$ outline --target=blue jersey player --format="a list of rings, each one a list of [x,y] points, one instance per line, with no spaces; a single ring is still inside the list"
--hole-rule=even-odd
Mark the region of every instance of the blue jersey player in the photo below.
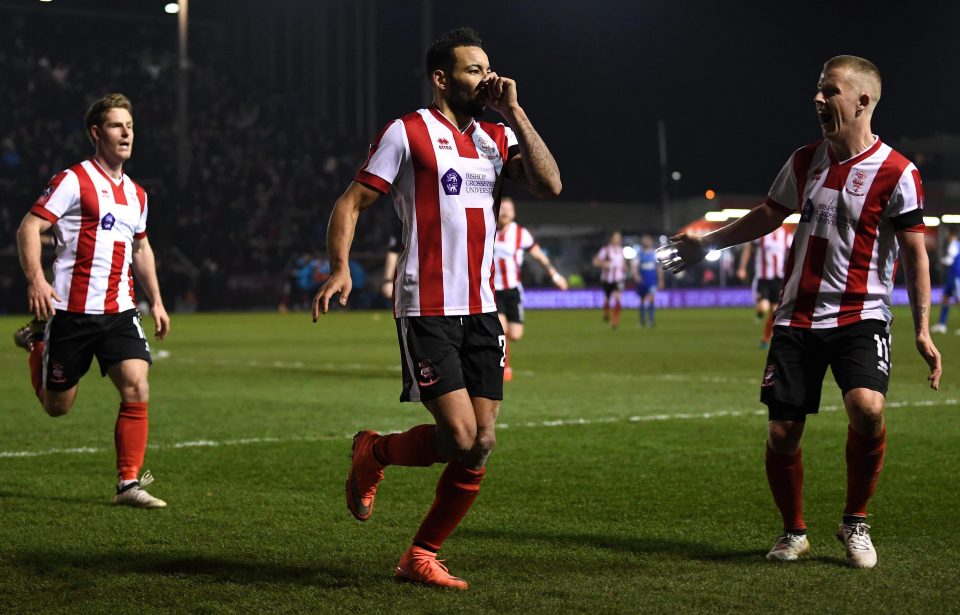
[[[657,260],[653,239],[650,235],[644,235],[641,239],[641,249],[632,267],[633,277],[637,283],[636,291],[640,299],[639,308],[640,326],[653,327],[655,320],[655,295],[657,290],[663,288],[663,271]]]

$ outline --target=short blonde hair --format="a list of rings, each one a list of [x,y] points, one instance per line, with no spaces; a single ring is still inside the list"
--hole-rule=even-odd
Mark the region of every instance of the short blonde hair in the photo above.
[[[842,68],[848,69],[853,74],[857,85],[867,92],[871,98],[873,107],[881,99],[882,81],[880,73],[876,65],[866,59],[857,56],[847,55],[840,55],[832,58],[824,64],[823,71],[825,72],[831,69]]]
[[[102,126],[105,114],[110,110],[116,108],[126,109],[132,115],[132,104],[128,97],[119,93],[110,93],[93,103],[85,114],[85,125],[88,138],[94,143],[90,130],[91,126]]]

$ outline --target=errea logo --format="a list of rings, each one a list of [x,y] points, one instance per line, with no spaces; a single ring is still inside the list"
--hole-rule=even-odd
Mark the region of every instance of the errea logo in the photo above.
[[[454,148],[450,144],[449,140],[443,137],[440,137],[437,139],[438,149],[448,150],[452,150]]]

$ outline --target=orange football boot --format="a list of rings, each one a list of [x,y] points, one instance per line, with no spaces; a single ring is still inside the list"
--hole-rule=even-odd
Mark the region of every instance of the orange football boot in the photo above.
[[[371,517],[378,484],[384,478],[383,470],[384,466],[377,461],[373,453],[373,444],[380,436],[375,431],[366,430],[358,432],[354,437],[353,443],[351,468],[345,486],[346,499],[348,508],[351,513],[357,520],[365,521]]]
[[[433,587],[448,588],[466,590],[469,586],[465,580],[451,575],[446,567],[437,558],[437,554],[412,544],[399,561],[396,570],[396,579],[401,582],[409,582],[418,583]]]

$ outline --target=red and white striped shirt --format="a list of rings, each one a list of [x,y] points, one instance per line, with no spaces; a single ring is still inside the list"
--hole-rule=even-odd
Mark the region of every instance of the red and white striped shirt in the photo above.
[[[755,278],[761,280],[782,279],[784,275],[784,268],[786,256],[794,235],[781,226],[771,233],[755,241]]]
[[[55,301],[54,305],[57,310],[89,314],[108,314],[121,312],[135,307],[131,266],[134,240],[146,237],[147,197],[144,189],[124,174],[119,182],[112,180],[94,160],[87,160],[57,174],[31,209],[31,213],[52,223],[56,241],[56,258],[54,264],[54,288],[63,301]]]
[[[354,180],[392,197],[403,226],[403,250],[399,256],[394,283],[394,317],[451,316],[495,312],[493,281],[494,242],[503,169],[517,140],[512,130],[502,124],[474,121],[462,132],[435,108],[429,107],[409,114],[388,124],[371,146],[368,159]]]
[[[824,140],[795,151],[781,171],[766,200],[767,205],[785,212],[799,211],[801,216],[787,262],[781,303],[776,315],[776,324],[805,328],[834,328],[867,319],[891,321],[890,298],[893,288],[898,245],[895,233],[899,230],[922,232],[923,191],[918,169],[908,160],[878,139],[872,146],[846,161],[838,161]]]
[[[626,277],[626,260],[623,254],[623,247],[607,243],[597,254],[597,258],[601,263],[601,281],[610,284],[617,284],[625,281]]]
[[[497,291],[515,288],[520,286],[520,270],[524,257],[524,251],[534,246],[536,242],[529,231],[515,222],[512,222],[497,232],[494,248],[495,265],[494,278],[494,287]]]

